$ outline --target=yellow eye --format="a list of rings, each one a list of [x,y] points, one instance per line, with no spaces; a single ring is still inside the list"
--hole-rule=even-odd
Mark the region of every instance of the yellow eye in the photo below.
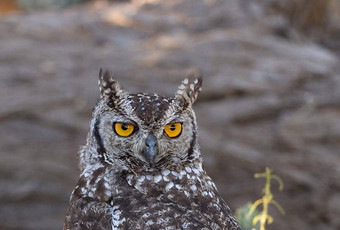
[[[182,130],[182,126],[181,123],[171,123],[173,124],[168,124],[166,125],[164,130],[167,135],[172,138],[174,138],[180,135]]]
[[[116,122],[115,124],[114,122],[114,129],[117,134],[124,137],[130,136],[133,132],[135,128],[132,124]]]

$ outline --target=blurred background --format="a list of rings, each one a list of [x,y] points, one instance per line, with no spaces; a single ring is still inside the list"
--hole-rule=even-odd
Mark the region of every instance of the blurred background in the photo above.
[[[182,80],[189,72],[200,72],[204,77],[204,88],[195,108],[200,126],[200,141],[207,171],[217,184],[218,190],[233,210],[261,197],[264,180],[254,179],[253,174],[270,167],[284,180],[285,189],[279,193],[277,183],[273,182],[272,189],[276,200],[282,205],[287,214],[283,216],[273,207],[269,210],[275,221],[268,229],[285,230],[304,229],[340,230],[340,0],[173,0],[169,1],[153,0],[110,1],[58,0],[0,0],[0,230],[26,230],[61,229],[70,196],[79,176],[77,154],[79,146],[85,144],[92,109],[99,96],[97,78],[100,67],[110,68],[125,89],[131,92],[148,91],[172,96]]]

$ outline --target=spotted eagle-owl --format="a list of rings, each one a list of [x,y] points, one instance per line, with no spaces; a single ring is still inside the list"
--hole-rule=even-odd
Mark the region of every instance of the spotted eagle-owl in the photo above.
[[[218,193],[215,185],[202,167],[202,158],[198,142],[197,123],[192,106],[201,90],[202,78],[185,79],[179,87],[174,97],[167,97],[149,93],[129,94],[121,88],[117,81],[113,79],[110,71],[99,71],[99,83],[101,94],[100,99],[94,110],[86,145],[80,149],[80,165],[81,173],[80,178],[72,194],[63,229],[95,229],[99,230],[110,229],[240,229],[239,225],[228,206]]]

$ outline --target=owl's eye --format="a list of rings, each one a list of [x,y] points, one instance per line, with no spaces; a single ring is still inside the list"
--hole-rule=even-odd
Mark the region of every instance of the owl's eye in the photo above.
[[[133,132],[135,128],[134,125],[126,123],[123,123],[117,122],[115,123],[114,124],[114,131],[120,136],[126,137],[130,136]]]
[[[179,123],[174,123],[168,124],[166,125],[164,130],[165,132],[170,138],[174,138],[180,135],[182,130],[182,124],[178,122]]]

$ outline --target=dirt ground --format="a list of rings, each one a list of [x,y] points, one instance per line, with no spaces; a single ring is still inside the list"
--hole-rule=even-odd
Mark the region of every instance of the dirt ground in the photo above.
[[[282,216],[274,207],[270,209],[275,222],[267,229],[286,230],[303,230],[312,229],[333,230],[340,229],[340,59],[338,29],[335,25],[340,25],[332,12],[340,12],[340,8],[333,7],[326,12],[327,19],[332,19],[321,26],[315,22],[310,25],[294,19],[294,14],[287,14],[288,7],[267,5],[258,1],[206,0],[146,1],[137,0],[129,2],[110,3],[99,1],[62,10],[8,14],[0,19],[0,229],[6,230],[61,229],[69,198],[79,176],[77,154],[79,146],[85,143],[92,109],[98,98],[97,77],[100,67],[111,68],[123,87],[130,92],[149,91],[172,96],[183,78],[190,72],[198,72],[204,76],[204,87],[195,108],[200,128],[200,141],[207,171],[216,182],[220,192],[233,210],[259,198],[265,181],[252,178],[254,173],[264,171],[266,166],[271,167],[284,181],[284,190],[279,193],[277,183],[272,185],[275,198],[285,209],[286,215]],[[282,14],[270,9],[281,9]]]

